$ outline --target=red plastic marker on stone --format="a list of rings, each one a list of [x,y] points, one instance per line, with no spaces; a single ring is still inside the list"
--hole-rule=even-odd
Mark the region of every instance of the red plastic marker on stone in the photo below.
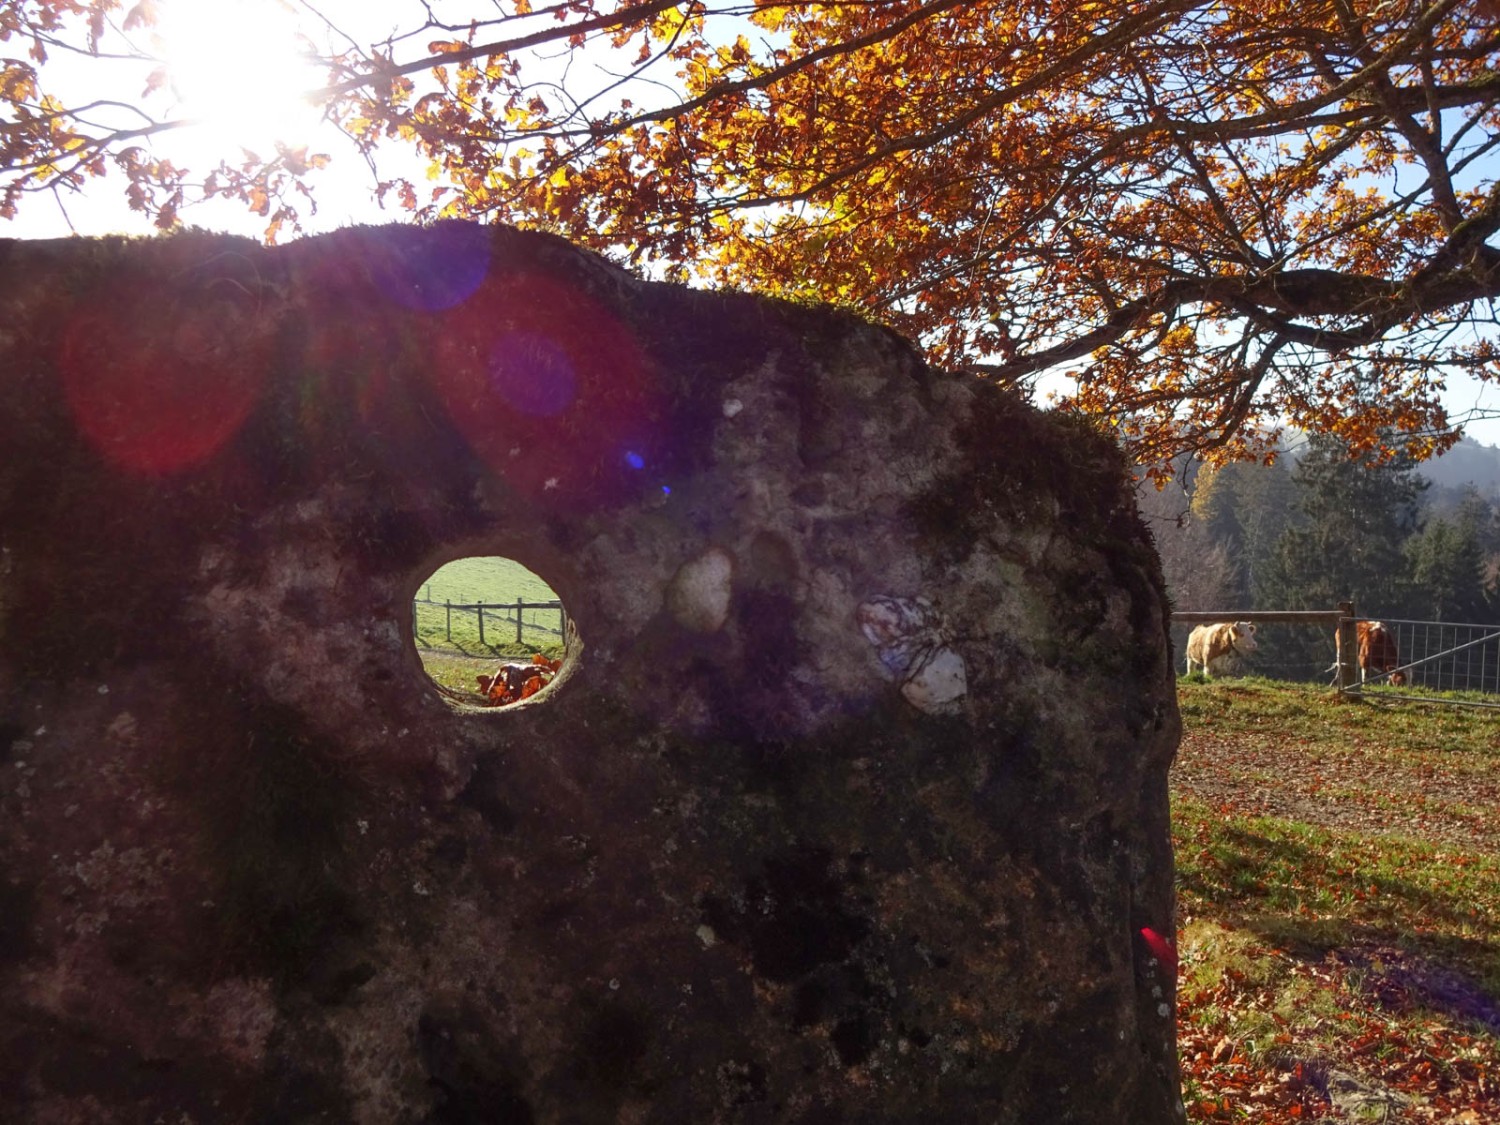
[[[1154,956],[1165,966],[1169,967],[1175,977],[1177,971],[1178,963],[1178,955],[1173,945],[1150,927],[1144,927],[1139,931]]]

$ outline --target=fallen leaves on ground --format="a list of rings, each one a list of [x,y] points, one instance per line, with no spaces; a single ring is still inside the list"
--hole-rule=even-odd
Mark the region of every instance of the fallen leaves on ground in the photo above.
[[[1185,986],[1179,994],[1179,1043],[1190,1121],[1242,1121],[1363,1120],[1455,1123],[1500,1121],[1500,1064],[1494,1031],[1431,1011],[1420,997],[1393,1004],[1388,992],[1371,984],[1366,955],[1332,951],[1317,961],[1265,946],[1258,954],[1272,962],[1270,981],[1260,984],[1232,971],[1210,987]],[[1386,951],[1387,971],[1400,975],[1408,958],[1398,950]],[[1303,1012],[1285,1003],[1287,996],[1299,998]]]
[[[1293,732],[1250,736],[1189,729],[1185,734],[1173,775],[1174,793],[1196,798],[1228,812],[1250,816],[1274,816],[1375,835],[1405,836],[1500,854],[1500,761],[1476,770],[1470,756],[1398,753],[1368,740],[1352,740],[1342,752],[1313,749]],[[1500,741],[1500,720],[1496,721],[1496,738]]]
[[[1300,722],[1276,721],[1276,706],[1292,707],[1272,690],[1264,698],[1238,697],[1232,722],[1216,706],[1185,706],[1186,731],[1171,777],[1179,877],[1179,1043],[1187,1119],[1196,1122],[1370,1121],[1476,1125],[1500,1122],[1500,817],[1500,720],[1494,723],[1495,740],[1475,739],[1442,750],[1443,739],[1413,737],[1410,713],[1385,728],[1379,713],[1331,711],[1319,721],[1320,699]]]

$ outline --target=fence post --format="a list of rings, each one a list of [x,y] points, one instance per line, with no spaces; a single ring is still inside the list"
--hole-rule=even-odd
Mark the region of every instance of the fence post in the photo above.
[[[520,645],[523,641],[523,624],[522,620],[524,605],[524,601],[519,597],[516,604],[516,643]]]
[[[445,612],[446,616],[445,631],[446,640],[451,643],[452,638],[451,635],[451,599],[445,599]]]
[[[482,647],[485,643],[484,622],[484,613],[485,607],[483,603],[479,603],[476,607],[478,622],[479,642]]]
[[[1341,602],[1338,607],[1341,615],[1338,625],[1338,689],[1341,694],[1349,692],[1355,686],[1358,656],[1357,649],[1357,632],[1355,622],[1355,610],[1352,602]]]

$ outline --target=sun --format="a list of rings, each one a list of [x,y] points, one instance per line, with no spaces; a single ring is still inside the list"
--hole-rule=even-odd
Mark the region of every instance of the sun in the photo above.
[[[311,47],[292,11],[278,0],[179,0],[160,6],[156,32],[167,84],[177,100],[176,116],[198,122],[196,142],[224,150],[237,146],[260,152],[280,143],[291,146],[306,144],[319,125],[320,111],[306,96],[326,83],[323,73],[312,61]]]

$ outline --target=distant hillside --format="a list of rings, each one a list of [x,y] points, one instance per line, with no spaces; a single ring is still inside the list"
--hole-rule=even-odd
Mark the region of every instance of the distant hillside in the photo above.
[[[1493,500],[1500,496],[1500,447],[1486,445],[1469,438],[1464,438],[1448,452],[1418,466],[1418,473],[1439,487],[1457,489],[1471,482],[1482,495]],[[1291,433],[1285,440],[1284,453],[1289,467],[1295,464],[1306,445],[1301,433]]]
[[[1485,445],[1465,437],[1452,449],[1440,457],[1419,466],[1420,474],[1441,487],[1460,487],[1468,482],[1474,484],[1482,495],[1493,496],[1500,492],[1500,448]]]

